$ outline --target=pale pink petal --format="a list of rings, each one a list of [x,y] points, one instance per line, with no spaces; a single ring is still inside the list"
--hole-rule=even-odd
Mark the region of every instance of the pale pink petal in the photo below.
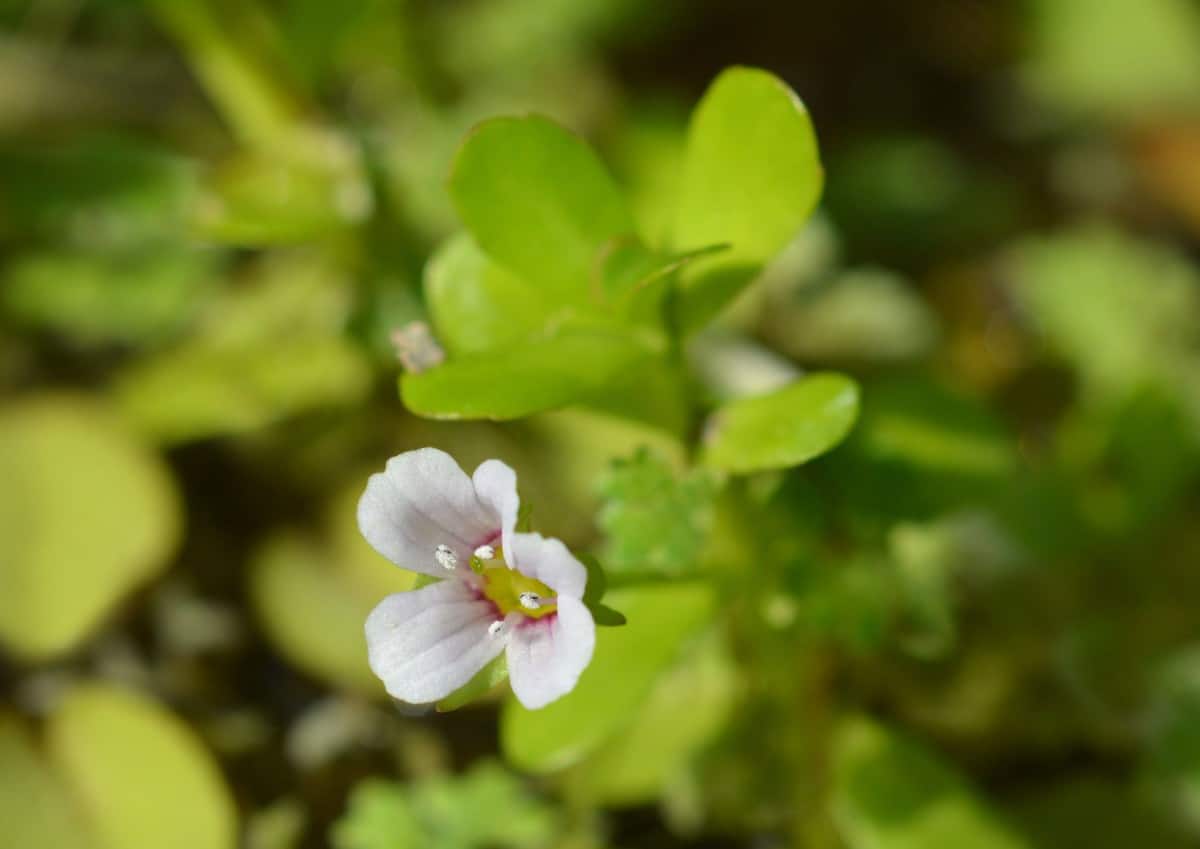
[[[557,613],[540,619],[527,619],[512,630],[507,649],[507,661],[512,689],[517,698],[527,709],[538,709],[571,691],[592,657],[595,641],[595,627],[591,614],[581,602],[571,597],[559,596]]]
[[[435,448],[423,448],[401,454],[389,460],[384,471],[371,476],[358,505],[358,519],[360,530],[371,545],[385,557],[403,568],[439,577],[446,577],[449,573],[437,564],[433,554],[439,545],[448,545],[458,558],[460,569],[469,569],[469,558],[478,542],[500,532],[500,514],[480,501],[471,480],[448,454]]]
[[[547,538],[535,533],[514,533],[512,541],[512,559],[508,562],[524,575],[538,580],[555,591],[558,595],[581,599],[587,583],[587,570],[570,552],[562,542],[553,538]]]
[[[451,578],[414,591],[389,595],[370,614],[365,625],[370,667],[384,683],[389,694],[402,701],[421,704],[440,700],[464,685],[503,649],[506,641],[504,633],[491,634],[490,628],[497,618],[494,606],[480,597],[468,583]]]
[[[511,467],[499,460],[491,459],[482,463],[476,468],[472,480],[479,501],[490,508],[499,516],[504,550],[508,551],[514,534],[520,507],[516,474]]]

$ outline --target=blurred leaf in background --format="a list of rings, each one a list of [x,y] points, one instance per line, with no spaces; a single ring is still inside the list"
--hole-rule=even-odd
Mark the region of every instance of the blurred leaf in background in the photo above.
[[[410,785],[371,780],[354,789],[348,813],[333,829],[333,845],[339,849],[421,849],[435,845],[439,849],[483,849],[494,846],[503,849],[538,849],[555,845],[563,827],[559,815],[554,809],[531,794],[513,774],[494,762],[482,762],[460,777],[431,777]]]
[[[66,653],[98,626],[124,596],[164,568],[178,541],[181,526],[179,496],[173,479],[159,457],[130,433],[110,409],[90,399],[67,396],[42,396],[0,406],[0,467],[7,482],[0,497],[0,584],[0,637],[10,650],[33,661]]]

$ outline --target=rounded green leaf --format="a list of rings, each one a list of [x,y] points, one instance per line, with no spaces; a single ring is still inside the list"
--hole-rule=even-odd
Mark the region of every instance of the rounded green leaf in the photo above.
[[[845,720],[834,736],[832,788],[830,802],[834,821],[848,849],[926,849],[930,847],[968,847],[972,849],[1028,849],[1028,845],[979,799],[965,781],[937,756],[913,742],[866,718]]]
[[[406,407],[420,416],[447,419],[513,419],[568,405],[597,394],[635,367],[646,355],[646,349],[630,335],[616,332],[575,330],[548,339],[536,340],[509,348],[460,358],[426,372],[403,375],[400,390]]]
[[[509,273],[487,257],[467,234],[460,233],[446,241],[431,258],[425,268],[424,287],[429,309],[440,341],[452,356],[460,356],[510,345],[542,328],[554,306],[553,302],[535,288]]]
[[[181,522],[174,484],[160,459],[136,441],[108,411],[91,401],[64,396],[49,396],[17,402],[0,408],[0,472],[5,482],[0,493],[0,639],[12,652],[35,661],[68,651],[104,618],[124,595],[163,568],[176,543]]]
[[[793,466],[807,461],[831,449],[844,438],[857,418],[859,406],[859,390],[854,381],[840,374],[824,373],[812,375],[770,394],[732,401],[717,409],[710,419],[704,440],[704,460],[708,465],[736,473],[744,473]]]
[[[633,235],[635,228],[623,196],[593,151],[574,134],[542,116],[496,118],[480,124],[466,139],[457,154],[450,179],[450,194],[461,219],[485,253],[515,274],[578,300],[586,299],[597,253],[608,240]]]
[[[95,849],[96,844],[86,829],[79,811],[62,781],[46,764],[18,719],[0,713],[0,822],[3,826],[1,845],[18,849],[25,847],[51,847],[55,849]]]
[[[785,83],[766,71],[737,66],[722,73],[712,84],[693,113],[689,129],[674,237],[674,244],[688,247],[729,242],[729,258],[761,263],[771,258],[797,233],[815,206],[822,188],[823,174],[811,120],[801,100]]]
[[[90,685],[72,691],[50,720],[47,733],[50,754],[87,813],[88,821],[106,849],[234,849],[237,841],[236,809],[215,760],[183,722],[143,696],[111,687]]]
[[[623,627],[598,629],[594,658],[571,693],[537,711],[526,710],[514,699],[507,702],[501,715],[501,745],[510,763],[530,771],[550,771],[570,765],[585,756],[634,719],[637,710],[647,698],[659,676],[677,656],[682,643],[710,617],[713,600],[710,588],[699,584],[675,583],[643,586],[611,592],[604,601],[627,615],[628,624]]]
[[[672,244],[680,249],[720,243],[730,243],[730,251],[697,263],[685,271],[681,308],[692,328],[710,317],[798,232],[816,205],[824,179],[811,119],[797,95],[773,74],[757,69],[738,67],[724,71],[712,84],[692,115],[689,130]],[[703,303],[703,309],[688,306],[693,299]]]

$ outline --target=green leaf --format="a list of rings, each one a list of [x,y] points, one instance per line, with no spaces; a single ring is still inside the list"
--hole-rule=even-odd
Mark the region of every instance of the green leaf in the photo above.
[[[606,302],[622,307],[627,312],[631,310],[636,296],[670,279],[671,275],[693,262],[705,257],[722,253],[728,249],[728,245],[711,245],[680,253],[667,254],[650,251],[634,239],[625,239],[607,244],[603,258],[603,296]]]
[[[611,593],[611,602],[627,613],[629,624],[622,628],[607,628],[598,632],[593,660],[571,693],[536,712],[524,708],[514,698],[506,703],[501,715],[501,743],[507,759],[518,768],[539,772],[551,771],[570,765],[597,748],[632,719],[662,673],[676,657],[685,639],[697,630],[711,615],[713,600],[711,589],[701,584],[677,583],[632,587]]]
[[[605,502],[598,517],[598,524],[607,537],[603,557],[613,572],[673,576],[684,575],[698,566],[712,520],[712,505],[719,486],[712,473],[706,470],[694,470],[681,475],[661,458],[643,449],[626,459],[615,462],[599,483],[598,490]]]
[[[6,483],[0,490],[0,638],[14,653],[34,661],[68,652],[103,620],[126,594],[165,568],[181,529],[178,499],[170,474],[159,458],[136,440],[108,410],[89,401],[66,396],[42,396],[0,407],[0,473]]]
[[[351,795],[348,812],[333,828],[332,841],[336,849],[488,849],[536,849],[552,845],[563,830],[556,810],[530,794],[518,778],[494,762],[484,761],[464,775],[432,777],[408,784],[370,779],[357,786]]]
[[[148,699],[116,688],[91,684],[72,691],[52,717],[47,731],[50,754],[84,806],[90,822],[105,849],[234,849],[237,843],[237,811],[216,762],[184,723]]]
[[[587,571],[587,580],[583,600],[589,607],[593,604],[600,602],[607,592],[608,588],[608,579],[606,571],[599,560],[593,555],[586,553],[579,553],[575,556],[585,567]]]
[[[26,847],[44,847],[56,849],[96,849],[96,843],[86,828],[82,817],[61,777],[55,774],[36,749],[30,736],[17,718],[0,713],[0,822],[4,822],[4,846],[19,849]]]
[[[628,621],[626,616],[621,612],[601,603],[589,604],[589,609],[597,626],[604,627],[620,627],[626,625]]]
[[[401,380],[401,395],[406,406],[420,416],[449,419],[513,419],[575,403],[605,390],[615,380],[632,371],[647,354],[647,348],[629,334],[601,330],[569,330],[551,338],[531,341],[511,348],[459,358],[426,372],[404,375]]]
[[[431,258],[425,268],[424,287],[429,308],[439,340],[452,357],[501,348],[517,343],[545,326],[555,306],[551,298],[503,269],[482,252],[468,234],[461,233],[445,241]]]
[[[714,81],[693,114],[688,134],[678,209],[672,243],[676,247],[729,243],[732,249],[718,257],[695,263],[685,274],[680,288],[680,325],[687,331],[703,325],[796,235],[816,205],[823,179],[814,130],[803,104],[783,82],[765,71],[740,67],[726,70]]]
[[[941,759],[910,740],[866,718],[846,719],[834,735],[831,811],[839,832],[849,849],[926,849],[930,847],[962,847],[966,849],[1028,849],[1028,845],[979,799],[963,779]]]
[[[571,788],[590,802],[608,805],[628,805],[650,802],[686,765],[688,760],[720,731],[730,716],[737,691],[736,665],[727,648],[711,636],[685,658],[660,677],[648,699],[636,712],[631,724],[574,769],[571,776]]]
[[[157,246],[151,250],[115,252],[41,252],[28,254],[13,261],[7,268],[0,300],[5,311],[23,325],[49,328],[70,337],[73,343],[120,342],[138,344],[161,341],[177,334],[211,296],[216,280],[212,254],[174,247]]]
[[[705,434],[703,459],[708,465],[736,473],[745,473],[797,465],[827,452],[846,436],[857,417],[859,405],[859,387],[849,378],[838,374],[824,373],[804,378],[782,389],[766,395],[736,400],[723,405],[713,413]]]
[[[496,118],[479,124],[462,144],[455,160],[448,188],[461,219],[486,254],[523,279],[532,281],[569,300],[581,302],[587,298],[598,252],[608,240],[634,235],[634,224],[621,193],[595,154],[575,135],[544,117]]]

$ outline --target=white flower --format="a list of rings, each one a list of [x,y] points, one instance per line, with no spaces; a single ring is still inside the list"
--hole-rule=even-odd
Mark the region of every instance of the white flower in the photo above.
[[[358,506],[358,523],[367,542],[396,565],[440,579],[427,587],[386,597],[369,615],[365,626],[370,666],[393,697],[409,703],[433,703],[458,690],[505,648],[512,689],[527,708],[539,708],[569,692],[592,657],[596,625],[582,599],[587,579],[586,569],[559,540],[515,531],[519,503],[514,470],[496,459],[483,462],[469,478],[449,455],[431,447],[393,456],[383,472],[371,476]]]

